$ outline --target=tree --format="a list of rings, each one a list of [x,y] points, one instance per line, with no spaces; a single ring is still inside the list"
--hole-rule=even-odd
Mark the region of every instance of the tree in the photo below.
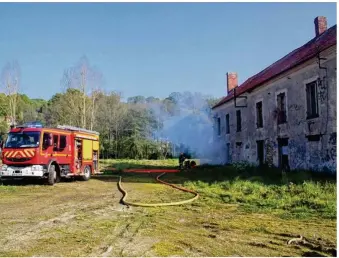
[[[5,117],[9,114],[9,110],[8,99],[6,95],[2,93],[0,93],[0,115],[1,117]]]
[[[156,98],[152,96],[148,97],[145,99],[146,103],[150,104],[151,103],[156,103],[160,101],[160,99],[158,98]]]
[[[130,97],[127,99],[127,103],[136,104],[145,104],[146,102],[146,100],[144,96],[138,95],[139,96]]]
[[[8,62],[4,67],[2,71],[1,81],[6,95],[8,96],[9,113],[11,120],[11,124],[16,124],[17,106],[18,95],[20,79],[20,67],[17,61],[11,61],[13,62]]]
[[[91,109],[90,126],[90,130],[93,130],[94,125],[96,120],[97,106],[96,104],[99,99],[101,95],[101,90],[98,88],[94,89],[93,89],[90,98],[91,96]]]
[[[82,56],[76,65],[65,70],[62,78],[61,83],[66,89],[71,89],[71,88],[79,90],[81,94],[81,101],[77,101],[72,103],[78,105],[77,109],[81,109],[80,118],[80,126],[84,128],[93,128],[95,112],[95,103],[97,98],[97,94],[102,83],[102,76],[100,72],[91,66],[86,56]],[[91,99],[90,104],[88,100],[88,95],[89,91],[91,94]],[[88,119],[90,119],[90,127],[87,123]],[[87,115],[89,112],[90,116]]]
[[[48,102],[47,109],[45,112],[46,121],[48,125],[53,126],[60,124],[66,124],[75,126],[80,127],[82,122],[81,119],[82,109],[81,111],[82,94],[78,89],[70,88],[63,94],[58,93],[54,95],[50,101]],[[89,101],[89,99],[86,100]]]
[[[109,144],[113,145],[114,143],[115,149],[115,157],[119,157],[119,145],[120,139],[123,135],[124,129],[126,129],[126,124],[127,106],[121,102],[121,95],[115,92],[110,92],[105,94],[101,92],[98,96],[97,104],[97,122],[94,129],[99,131],[107,136]]]

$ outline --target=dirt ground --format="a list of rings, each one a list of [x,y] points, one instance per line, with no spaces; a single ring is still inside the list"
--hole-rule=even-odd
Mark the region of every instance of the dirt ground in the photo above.
[[[195,203],[179,206],[156,208],[127,207],[119,203],[122,194],[117,190],[116,177],[96,177],[87,182],[78,181],[61,183],[51,186],[36,183],[20,185],[0,186],[0,256],[202,256],[333,256],[336,244],[336,221],[323,219],[301,220],[282,219],[269,214],[247,213],[238,209],[236,205],[216,203],[212,205],[207,205],[202,195]],[[148,202],[175,201],[190,198],[190,193],[183,193],[161,184],[149,182],[123,182],[123,186],[129,193],[129,200]],[[308,242],[288,245],[287,241],[301,234],[307,238]]]

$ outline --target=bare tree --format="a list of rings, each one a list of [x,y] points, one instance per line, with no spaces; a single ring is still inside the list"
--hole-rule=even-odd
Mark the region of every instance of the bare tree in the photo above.
[[[97,106],[97,102],[99,98],[102,94],[101,86],[103,83],[103,78],[101,73],[97,71],[96,71],[92,73],[91,90],[91,104],[90,109],[91,113],[90,120],[90,130],[93,130],[94,125],[96,121]]]
[[[11,61],[13,62],[9,62],[3,67],[2,74],[2,84],[4,88],[5,94],[7,95],[9,108],[9,113],[11,120],[11,124],[14,125],[16,124],[16,117],[17,107],[18,97],[20,78],[20,67],[17,61]]]
[[[76,103],[80,104],[81,114],[80,113],[81,121],[81,126],[84,128],[88,127],[87,120],[89,116],[90,122],[90,128],[93,128],[95,117],[95,104],[99,90],[101,86],[102,82],[102,76],[100,72],[90,65],[88,60],[86,56],[83,56],[76,65],[72,67],[65,70],[61,83],[66,90],[71,88],[78,89],[81,93],[81,101],[77,100]],[[91,93],[91,100],[89,104],[88,94]],[[86,115],[90,112],[90,116]]]

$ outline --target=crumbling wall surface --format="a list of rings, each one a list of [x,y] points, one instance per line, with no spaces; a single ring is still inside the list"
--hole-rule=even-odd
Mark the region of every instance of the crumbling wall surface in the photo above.
[[[247,108],[235,108],[233,100],[213,110],[215,116],[221,118],[222,131],[216,139],[224,144],[230,143],[230,152],[233,162],[242,161],[258,164],[257,145],[257,140],[264,140],[265,162],[275,166],[279,166],[278,138],[288,138],[289,164],[291,169],[308,169],[321,170],[328,169],[332,171],[336,171],[336,54],[336,46],[321,53],[321,57],[327,60],[321,60],[321,66],[327,69],[320,69],[316,57],[273,80],[247,94]],[[318,80],[318,99],[319,117],[307,120],[307,109],[306,84]],[[277,95],[285,91],[286,99],[286,108],[287,122],[278,126],[276,113],[277,105]],[[256,128],[256,104],[259,100],[263,102],[263,128]],[[236,110],[241,110],[242,124],[242,132],[236,132]],[[225,125],[225,115],[229,113],[230,134],[226,134]],[[319,140],[308,140],[310,135],[321,135]]]

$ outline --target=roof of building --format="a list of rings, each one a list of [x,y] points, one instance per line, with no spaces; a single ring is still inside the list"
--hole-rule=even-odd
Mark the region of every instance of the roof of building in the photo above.
[[[302,46],[296,49],[285,56],[260,72],[246,80],[246,81],[237,87],[236,94],[237,96],[248,91],[258,87],[264,83],[280,74],[289,70],[296,66],[301,64],[314,57],[320,52],[336,44],[336,25],[334,25],[319,36],[314,38]],[[213,109],[227,102],[233,98],[234,92],[232,91],[212,108]]]

